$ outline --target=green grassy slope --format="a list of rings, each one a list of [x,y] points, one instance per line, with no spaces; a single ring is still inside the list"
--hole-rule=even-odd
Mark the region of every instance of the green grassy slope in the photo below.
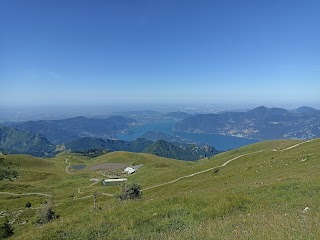
[[[262,142],[224,153],[195,162],[188,162],[162,158],[153,155],[122,152],[113,152],[91,159],[64,152],[51,159],[42,159],[21,155],[2,156],[14,164],[21,177],[14,181],[0,181],[0,192],[25,193],[43,193],[52,195],[55,203],[55,211],[62,217],[40,228],[35,223],[37,209],[24,209],[25,203],[29,201],[34,208],[39,207],[49,197],[37,195],[25,196],[16,196],[0,194],[0,211],[9,212],[9,219],[14,220],[15,234],[12,239],[189,239],[320,239],[320,187],[319,183],[320,157],[320,138],[291,148],[301,142],[291,140]],[[93,190],[102,193],[117,193],[119,187],[102,187],[100,183],[90,186],[89,178],[102,179],[107,172],[91,172],[90,166],[107,162],[112,163],[145,164],[138,172],[128,177],[129,181],[140,183],[144,189],[142,199],[121,202],[110,196],[100,195],[96,199],[100,210],[93,210]],[[67,168],[72,174],[66,172],[67,165],[88,164],[87,168],[77,171]],[[310,211],[302,213],[304,207],[310,207]],[[232,159],[225,167],[221,165]],[[219,171],[214,173],[215,166]]]

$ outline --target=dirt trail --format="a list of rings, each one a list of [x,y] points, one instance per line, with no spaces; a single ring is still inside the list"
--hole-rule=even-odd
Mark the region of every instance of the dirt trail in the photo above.
[[[66,158],[65,163],[68,164],[65,169],[65,171],[69,174],[75,174],[71,172],[70,173],[68,169],[71,164],[72,163],[68,163],[68,158],[67,160]]]
[[[93,197],[93,195],[90,195],[86,196],[73,199],[75,200],[80,200],[89,198]],[[114,197],[114,195],[113,194],[103,193],[98,193],[105,196]]]
[[[21,196],[34,195],[38,195],[47,197],[51,197],[53,196],[49,194],[39,193],[16,193],[4,192],[0,192],[0,194],[4,194],[16,196]]]
[[[113,197],[114,195],[113,194],[105,193],[101,193],[101,195],[103,195]]]
[[[281,150],[282,151],[284,151],[292,149],[306,143],[319,139],[317,138],[313,139],[312,139],[305,141],[299,143],[286,148]]]
[[[221,165],[206,169],[195,173],[183,176],[168,182],[167,182],[153,186],[142,189],[142,191],[148,190],[151,189],[162,186],[174,183],[180,180],[185,178],[189,178],[206,172],[210,171],[217,168],[224,167],[231,162],[242,157],[253,153],[249,153],[247,154],[243,154],[233,158],[227,161]],[[260,150],[259,152],[261,152]],[[255,151],[254,153],[256,153]]]
[[[100,179],[97,180],[99,181],[96,181],[91,184],[87,186],[81,187],[83,188],[87,188],[93,186],[97,184],[102,180]]]
[[[185,178],[189,178],[199,174],[207,172],[220,167],[224,167],[231,162],[242,157],[250,154],[257,153],[257,152],[253,152],[251,153],[243,154],[231,159],[227,161],[223,164],[219,166],[217,166],[201,171],[188,175],[183,176],[168,182],[167,182],[153,186],[142,189],[142,191],[143,191],[166,185],[174,183],[180,180]],[[292,149],[301,145],[318,139],[318,138],[314,139],[313,139],[302,142],[299,143],[286,148],[280,151],[284,151]],[[263,150],[258,151],[258,152],[262,152]]]

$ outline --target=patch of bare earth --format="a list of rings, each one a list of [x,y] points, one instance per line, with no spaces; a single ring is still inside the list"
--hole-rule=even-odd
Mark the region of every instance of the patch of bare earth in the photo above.
[[[110,171],[118,169],[125,168],[129,165],[125,163],[100,163],[102,164],[97,164],[89,168],[94,171],[102,170],[105,170]]]

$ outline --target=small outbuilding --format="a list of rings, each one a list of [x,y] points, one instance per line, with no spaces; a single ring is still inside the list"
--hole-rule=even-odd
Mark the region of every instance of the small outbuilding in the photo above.
[[[119,178],[115,179],[104,179],[102,182],[102,186],[113,186],[123,183],[127,181],[127,178]]]
[[[143,166],[143,164],[141,164],[139,165],[127,167],[124,169],[123,173],[131,174],[137,171],[139,168]]]
[[[136,170],[135,169],[131,167],[126,167],[128,168],[125,168],[123,172],[129,174],[131,174],[135,172]]]

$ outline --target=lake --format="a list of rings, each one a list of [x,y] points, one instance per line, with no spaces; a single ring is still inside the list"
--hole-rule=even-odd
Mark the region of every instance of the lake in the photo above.
[[[165,133],[172,135],[176,135],[202,144],[208,144],[215,147],[216,149],[225,151],[225,150],[238,148],[246,145],[258,142],[258,140],[229,136],[216,134],[196,133],[192,133],[180,132],[172,131],[176,123],[175,121],[162,121],[158,122],[148,123],[143,125],[130,128],[135,133],[130,135],[122,134],[117,134],[117,138],[121,140],[131,141],[136,139],[140,137],[145,133],[149,131],[157,131]]]
[[[71,165],[70,168],[76,170],[80,170],[86,167],[88,165],[84,164],[79,164],[81,165]]]

